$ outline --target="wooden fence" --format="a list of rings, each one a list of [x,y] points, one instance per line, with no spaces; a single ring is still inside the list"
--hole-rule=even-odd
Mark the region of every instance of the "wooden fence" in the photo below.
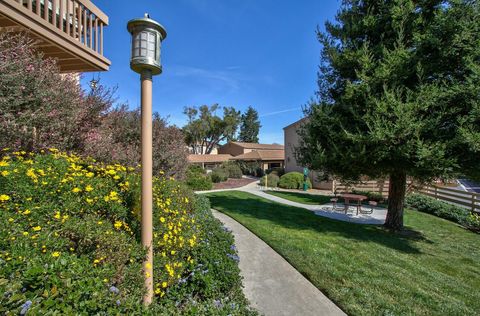
[[[466,208],[473,212],[480,213],[480,193],[469,192],[447,187],[433,185],[431,186],[426,186],[419,189],[418,188],[418,192],[423,194],[434,198],[440,200]]]

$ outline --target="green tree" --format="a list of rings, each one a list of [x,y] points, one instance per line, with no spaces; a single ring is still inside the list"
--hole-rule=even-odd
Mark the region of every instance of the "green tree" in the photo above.
[[[345,0],[336,17],[336,23],[326,23],[326,32],[318,32],[318,38],[323,47],[318,82],[319,88],[317,97],[305,110],[309,118],[300,132],[302,141],[297,153],[299,159],[310,167],[339,177],[344,180],[357,181],[364,175],[372,177],[390,177],[388,212],[385,227],[396,230],[403,228],[403,211],[407,177],[425,182],[440,178],[450,178],[462,173],[478,179],[480,175],[480,11],[478,1],[457,0],[453,1],[432,0],[428,1],[395,0],[391,1],[363,1]]]
[[[259,141],[258,135],[261,127],[261,122],[260,124],[258,113],[253,107],[249,106],[241,118],[241,124],[240,128],[239,137],[238,136],[239,141],[244,142],[258,143]]]
[[[241,116],[240,112],[231,107],[223,107],[223,117],[219,117],[216,112],[219,108],[218,103],[211,106],[203,105],[198,108],[194,107],[187,107],[184,109],[184,113],[188,118],[188,122],[183,128],[187,145],[192,148],[193,153],[198,154],[210,154],[213,149],[222,141],[229,141],[234,139],[237,132]]]

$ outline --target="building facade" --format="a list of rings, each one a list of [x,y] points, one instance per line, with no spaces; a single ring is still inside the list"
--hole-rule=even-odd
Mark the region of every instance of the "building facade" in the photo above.
[[[244,142],[230,142],[218,148],[218,154],[202,155],[190,155],[188,159],[190,163],[202,165],[208,169],[213,166],[217,166],[226,161],[236,161],[255,162],[259,163],[262,169],[265,170],[273,168],[280,168],[284,167],[284,160],[285,154],[283,145],[273,144],[243,143]]]

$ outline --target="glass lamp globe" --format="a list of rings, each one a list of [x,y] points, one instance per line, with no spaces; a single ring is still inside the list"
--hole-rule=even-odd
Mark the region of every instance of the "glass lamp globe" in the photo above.
[[[147,13],[144,18],[133,19],[128,22],[127,27],[132,36],[132,43],[130,65],[132,70],[140,74],[146,70],[150,70],[152,75],[157,75],[162,72],[161,59],[161,42],[166,38],[167,34],[165,28],[157,22],[151,19]]]

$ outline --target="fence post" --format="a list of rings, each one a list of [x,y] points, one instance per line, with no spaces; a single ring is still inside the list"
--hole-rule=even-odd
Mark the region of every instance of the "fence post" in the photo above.
[[[473,193],[471,193],[472,211],[471,209],[472,213],[475,213],[476,205],[476,198],[477,194]]]
[[[435,191],[434,189],[434,191],[435,199],[438,200],[438,190],[437,186],[434,186]]]

